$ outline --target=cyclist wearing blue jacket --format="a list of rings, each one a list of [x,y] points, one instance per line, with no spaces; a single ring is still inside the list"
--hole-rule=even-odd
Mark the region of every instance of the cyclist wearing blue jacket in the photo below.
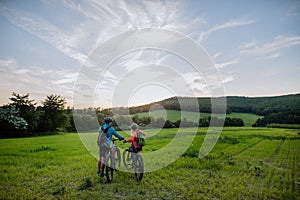
[[[119,140],[123,140],[124,139],[121,135],[117,133],[113,127],[111,127],[111,126],[113,119],[110,117],[105,117],[104,120],[105,124],[99,128],[99,132],[100,134],[103,130],[106,136],[104,141],[99,141],[100,140],[102,139],[98,138],[98,142],[98,143],[100,151],[100,157],[98,161],[98,170],[97,174],[101,177],[103,177],[105,176],[104,172],[105,162],[105,157],[111,146],[112,138],[113,135],[117,137]]]

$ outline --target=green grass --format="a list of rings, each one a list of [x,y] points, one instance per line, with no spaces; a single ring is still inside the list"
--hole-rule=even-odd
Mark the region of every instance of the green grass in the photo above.
[[[210,114],[208,113],[201,113],[184,111],[168,110],[154,110],[156,111],[141,113],[136,114],[141,117],[151,116],[155,118],[162,117],[166,114],[167,118],[168,119],[173,122],[174,122],[180,119],[182,113],[182,116],[186,116],[188,120],[197,122],[195,121],[199,120],[199,115],[201,118],[210,116]],[[227,114],[226,117],[233,118],[240,118],[244,121],[245,125],[246,126],[250,127],[255,123],[257,119],[261,117],[257,115],[249,113],[229,113],[231,114]],[[222,115],[218,114],[213,115],[216,117],[220,117]]]
[[[272,128],[281,128],[296,129],[300,129],[300,124],[278,124],[272,123],[274,124],[267,124],[267,127]]]
[[[192,144],[180,158],[166,167],[154,172],[145,173],[143,180],[139,184],[135,182],[133,174],[120,171],[116,172],[113,183],[107,184],[96,175],[97,167],[97,161],[84,147],[77,134],[66,134],[38,137],[0,140],[1,149],[0,154],[0,199],[300,199],[300,141],[299,130],[271,128],[231,128],[224,128],[218,142],[209,155],[202,159],[198,158],[199,149],[205,136],[206,129],[200,127]],[[154,130],[147,130],[149,136],[147,145],[144,149],[144,155],[148,152],[154,152],[169,143],[175,136],[177,129],[164,129],[158,133]],[[190,138],[191,128],[181,129]],[[118,143],[120,147],[125,148],[128,144]],[[120,132],[123,136],[128,137],[125,132]]]

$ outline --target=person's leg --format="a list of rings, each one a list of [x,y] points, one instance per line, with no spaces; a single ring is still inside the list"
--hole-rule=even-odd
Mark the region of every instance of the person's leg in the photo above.
[[[132,167],[135,167],[136,165],[136,154],[137,152],[135,147],[133,147],[132,156]]]
[[[100,157],[98,161],[98,176],[99,174],[102,178],[104,175],[105,159],[106,150],[104,146],[100,146]]]
[[[98,175],[100,173],[101,165],[101,158],[99,158],[98,163]]]
[[[105,157],[101,157],[101,166],[100,164],[101,173],[104,174],[105,162]]]
[[[97,165],[98,163],[98,169],[97,174],[100,175],[101,165],[101,159],[102,153],[102,149],[99,145],[99,157]]]

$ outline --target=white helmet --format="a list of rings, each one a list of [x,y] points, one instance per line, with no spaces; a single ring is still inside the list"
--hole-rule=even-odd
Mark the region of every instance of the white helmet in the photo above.
[[[131,125],[131,129],[134,130],[138,128],[138,125],[136,123],[132,123]]]

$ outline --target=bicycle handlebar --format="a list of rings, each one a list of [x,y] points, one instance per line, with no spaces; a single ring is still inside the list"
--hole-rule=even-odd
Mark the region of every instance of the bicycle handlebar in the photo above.
[[[125,139],[123,138],[124,139],[120,139],[122,140],[114,138],[111,140],[114,142],[118,140],[120,140],[120,141]]]

